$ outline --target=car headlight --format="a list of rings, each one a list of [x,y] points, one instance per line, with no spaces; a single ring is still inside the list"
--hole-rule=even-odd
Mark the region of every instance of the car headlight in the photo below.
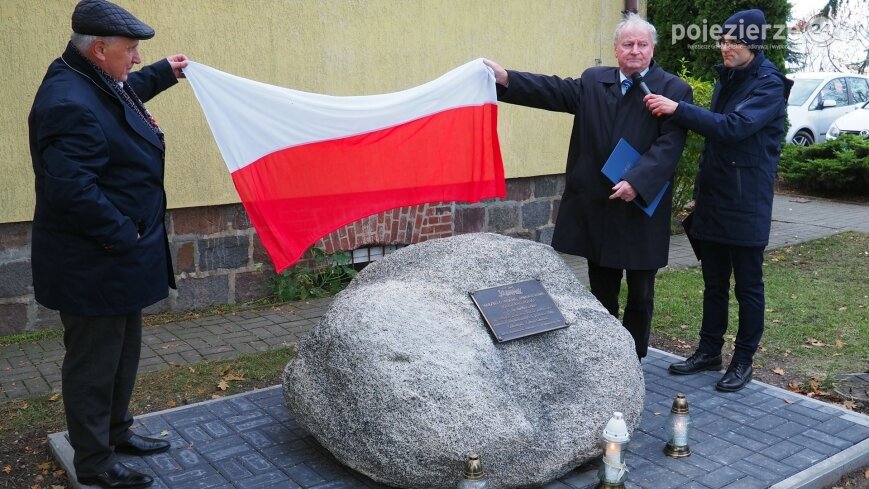
[[[833,123],[830,127],[828,131],[827,137],[830,138],[834,138],[838,137],[840,133],[839,129],[835,123]]]

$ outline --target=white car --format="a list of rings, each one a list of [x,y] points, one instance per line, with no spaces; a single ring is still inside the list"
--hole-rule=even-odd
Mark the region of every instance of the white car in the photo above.
[[[787,142],[803,146],[824,142],[827,136],[827,130],[836,119],[856,109],[869,100],[869,76],[845,73],[797,73],[788,76],[794,80],[788,101],[787,113],[790,125],[786,137]]]
[[[854,134],[869,138],[869,102],[866,102],[858,109],[836,119],[827,131],[827,140],[834,139],[845,134]]]

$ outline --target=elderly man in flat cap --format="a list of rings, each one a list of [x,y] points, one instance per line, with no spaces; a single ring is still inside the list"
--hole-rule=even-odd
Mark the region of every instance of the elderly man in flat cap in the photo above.
[[[139,41],[155,36],[153,29],[119,6],[103,0],[81,0],[72,14],[72,37],[64,53],[50,65],[35,98],[29,118],[29,141],[35,180],[36,203],[32,234],[32,262],[35,297],[42,306],[60,311],[66,351],[62,369],[62,388],[70,441],[75,452],[74,464],[79,482],[104,487],[148,487],[154,480],[119,463],[114,453],[149,454],[167,450],[171,445],[165,440],[146,438],[130,431],[133,419],[128,409],[139,362],[143,308],[166,298],[174,278],[164,220],[166,201],[163,184],[165,145],[163,132],[143,103],[176,83],[188,61],[184,54],[175,54],[133,73],[133,65],[140,63]]]

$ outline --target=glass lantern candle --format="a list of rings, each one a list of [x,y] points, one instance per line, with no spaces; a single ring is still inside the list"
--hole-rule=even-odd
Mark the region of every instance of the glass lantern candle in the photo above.
[[[479,456],[474,453],[469,453],[465,464],[463,477],[458,484],[457,489],[489,489],[489,483],[485,476]]]
[[[596,488],[601,489],[624,489],[624,482],[627,478],[627,470],[625,462],[625,454],[630,438],[622,412],[615,412],[604,429],[601,439],[603,452],[601,467],[599,473],[600,484]]]
[[[690,456],[691,453],[688,441],[691,422],[687,400],[683,393],[678,393],[673,402],[671,410],[666,425],[667,437],[668,441],[664,449],[665,454],[671,457],[678,458]]]

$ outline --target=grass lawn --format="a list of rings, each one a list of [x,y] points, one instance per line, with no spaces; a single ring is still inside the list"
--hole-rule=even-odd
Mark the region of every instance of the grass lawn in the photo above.
[[[760,369],[785,369],[784,374],[805,379],[813,377],[822,381],[833,374],[869,371],[869,234],[847,233],[767,252],[764,264],[766,299],[765,332],[755,362]],[[700,268],[694,268],[667,272],[660,275],[656,284],[656,308],[653,329],[657,337],[671,344],[669,349],[684,356],[690,355],[696,347],[702,314],[703,283]],[[732,350],[737,324],[737,304],[731,290],[730,319],[725,350]]]

